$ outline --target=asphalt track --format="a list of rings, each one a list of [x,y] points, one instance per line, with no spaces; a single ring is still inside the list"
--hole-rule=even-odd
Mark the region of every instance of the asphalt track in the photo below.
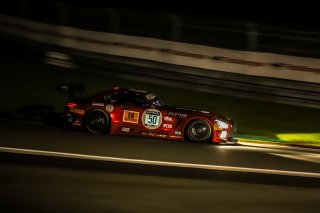
[[[0,186],[1,212],[25,211],[30,212],[196,212],[268,212],[272,211],[283,212],[318,212],[320,208],[320,150],[314,150],[273,146],[263,147],[242,143],[237,146],[224,146],[167,141],[151,139],[103,135],[95,135],[80,131],[69,131],[41,123],[15,121],[0,119]]]

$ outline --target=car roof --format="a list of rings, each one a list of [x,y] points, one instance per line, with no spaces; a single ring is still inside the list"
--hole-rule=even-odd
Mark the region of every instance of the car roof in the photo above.
[[[118,92],[117,91],[121,93],[128,93],[136,95],[144,95],[151,94],[148,91],[144,90],[130,89],[126,88],[114,87],[112,91],[114,92]]]
[[[157,96],[145,90],[140,90],[128,88],[120,87],[117,86],[112,89],[100,92],[95,94],[89,97],[92,98],[93,98],[105,95],[117,93],[120,94],[127,94],[135,96],[142,96],[148,98],[149,100],[151,96],[152,98],[150,99],[152,99]]]

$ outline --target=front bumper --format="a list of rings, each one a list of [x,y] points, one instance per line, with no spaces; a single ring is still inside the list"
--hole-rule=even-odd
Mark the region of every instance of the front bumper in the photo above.
[[[226,143],[227,144],[234,144],[238,143],[238,139],[233,137],[232,137],[228,138],[228,139]]]
[[[221,144],[235,144],[239,141],[238,140],[235,136],[236,136],[237,127],[236,124],[232,124],[229,126],[230,127],[225,129],[219,128],[215,129],[213,140],[212,142],[217,142]]]

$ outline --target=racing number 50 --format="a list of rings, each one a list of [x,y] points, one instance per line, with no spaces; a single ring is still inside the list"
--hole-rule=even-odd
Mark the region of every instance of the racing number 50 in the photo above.
[[[156,115],[154,115],[148,114],[148,122],[147,120],[148,124],[152,124],[156,125],[157,123],[158,116]]]

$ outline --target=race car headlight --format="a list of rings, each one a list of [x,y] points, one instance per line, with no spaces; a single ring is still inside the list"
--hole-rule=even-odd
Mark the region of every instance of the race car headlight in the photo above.
[[[228,123],[218,120],[215,120],[215,122],[218,126],[219,128],[224,129],[228,128],[229,124],[228,126]]]
[[[227,131],[222,131],[220,135],[221,140],[222,139],[226,139],[227,135]]]

